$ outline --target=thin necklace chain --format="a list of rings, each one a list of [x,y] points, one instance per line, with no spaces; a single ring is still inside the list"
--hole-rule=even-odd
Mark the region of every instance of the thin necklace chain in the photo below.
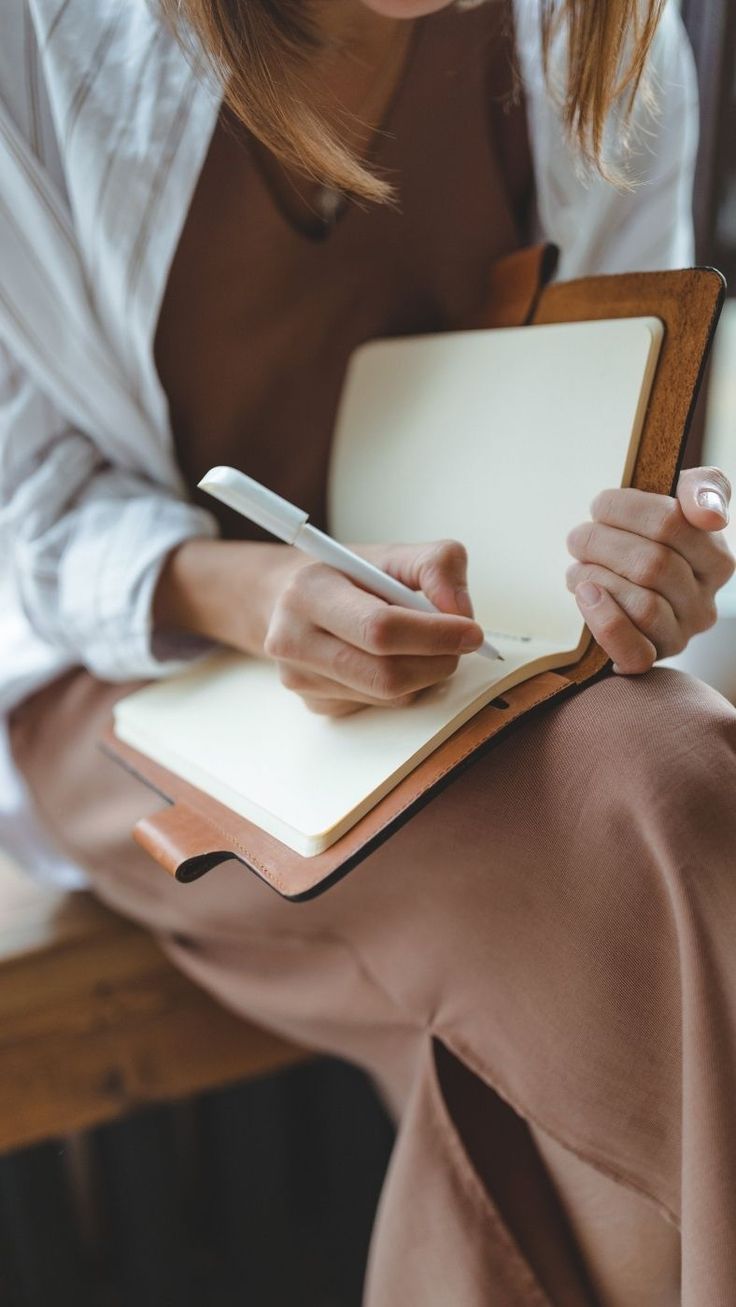
[[[397,41],[392,50],[393,58],[388,61],[378,82],[373,82],[368,92],[356,110],[352,111],[350,116],[358,122],[372,104],[379,104],[383,102],[387,87],[394,85],[394,91],[389,98],[388,105],[384,105],[384,115],[398,86],[397,78],[400,77],[412,33],[413,23],[402,23],[401,40]],[[348,196],[338,188],[327,184],[318,187],[313,197],[321,220],[326,226],[332,226],[338,219],[348,203]],[[374,129],[374,137],[381,129],[380,125]]]

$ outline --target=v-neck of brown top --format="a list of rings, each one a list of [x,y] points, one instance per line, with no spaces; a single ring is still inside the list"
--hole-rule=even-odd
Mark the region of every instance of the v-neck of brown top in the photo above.
[[[182,472],[192,491],[207,468],[220,462],[236,465],[307,510],[316,524],[325,524],[327,474],[334,421],[347,363],[354,349],[369,339],[461,328],[475,321],[483,303],[491,263],[524,243],[533,176],[523,102],[511,100],[515,62],[507,0],[469,10],[448,9],[428,18],[391,110],[391,130],[380,138],[381,167],[397,185],[397,205],[354,205],[325,241],[308,240],[281,216],[258,169],[222,122],[216,128],[171,267],[156,332],[155,355]],[[257,530],[229,510],[215,508],[223,530],[230,537],[261,538]]]
[[[339,197],[339,193],[333,191],[336,205],[335,217],[329,220],[320,215],[315,207],[311,220],[306,217],[302,218],[290,209],[267,167],[258,143],[251,136],[232,121],[230,130],[241,139],[243,147],[259,174],[264,185],[271,195],[276,210],[289,226],[306,240],[318,243],[329,239],[338,224],[347,220],[356,203],[347,196]],[[401,62],[401,66],[378,123],[372,130],[370,140],[362,155],[366,164],[383,173],[383,143],[391,133],[394,114],[400,102],[406,80],[411,76],[411,69],[422,39],[427,18],[420,18],[414,21]],[[276,166],[285,191],[290,182],[288,169],[280,169]],[[316,188],[318,193],[320,189],[330,192],[332,188]]]

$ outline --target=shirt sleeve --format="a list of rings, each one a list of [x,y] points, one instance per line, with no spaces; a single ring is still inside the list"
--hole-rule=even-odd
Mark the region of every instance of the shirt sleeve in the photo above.
[[[536,179],[538,235],[560,246],[559,278],[566,279],[593,274],[664,269],[691,265],[694,261],[693,194],[699,122],[697,80],[692,52],[677,8],[671,0],[664,11],[650,58],[646,88],[638,95],[628,133],[624,133],[620,115],[613,114],[607,134],[607,155],[626,175],[631,185],[627,189],[597,177],[586,176],[571,144],[567,141],[557,102],[546,84],[542,63],[538,4],[517,0],[517,34],[521,67],[526,93]],[[561,39],[553,53],[552,76],[564,66],[564,43]]]
[[[204,641],[186,636],[162,642],[152,631],[152,597],[163,564],[170,551],[189,537],[217,535],[216,519],[143,477],[107,464],[91,438],[68,426],[49,402],[35,387],[4,346],[0,345],[0,520],[5,557],[14,590],[33,629],[47,642],[88,668],[96,677],[113,681],[166,675],[208,648]]]

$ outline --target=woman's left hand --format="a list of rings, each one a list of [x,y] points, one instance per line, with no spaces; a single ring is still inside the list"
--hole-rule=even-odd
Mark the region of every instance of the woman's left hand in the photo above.
[[[715,593],[733,576],[736,562],[721,532],[728,522],[731,485],[723,472],[714,468],[698,468],[681,473],[675,498],[631,489],[604,490],[591,505],[592,520],[575,528],[566,539],[569,551],[577,561],[566,571],[568,585],[593,636],[614,661],[614,670],[623,674],[642,674],[659,659],[681,653],[694,635],[711,627],[716,621]]]

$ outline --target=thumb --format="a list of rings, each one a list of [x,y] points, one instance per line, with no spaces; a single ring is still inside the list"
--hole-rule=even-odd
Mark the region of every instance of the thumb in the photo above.
[[[700,529],[711,532],[721,531],[728,523],[731,494],[731,485],[726,475],[719,469],[710,466],[687,470],[680,475],[677,490],[677,497],[684,515],[690,524]]]
[[[443,612],[454,613],[470,618],[475,616],[467,585],[468,556],[465,547],[456,540],[444,540],[430,544],[418,559],[418,582],[425,595]]]
[[[383,565],[390,574],[412,588],[421,590],[432,603],[442,612],[473,618],[473,608],[467,586],[467,553],[463,545],[453,540],[442,540],[426,544],[391,546],[384,557]]]

